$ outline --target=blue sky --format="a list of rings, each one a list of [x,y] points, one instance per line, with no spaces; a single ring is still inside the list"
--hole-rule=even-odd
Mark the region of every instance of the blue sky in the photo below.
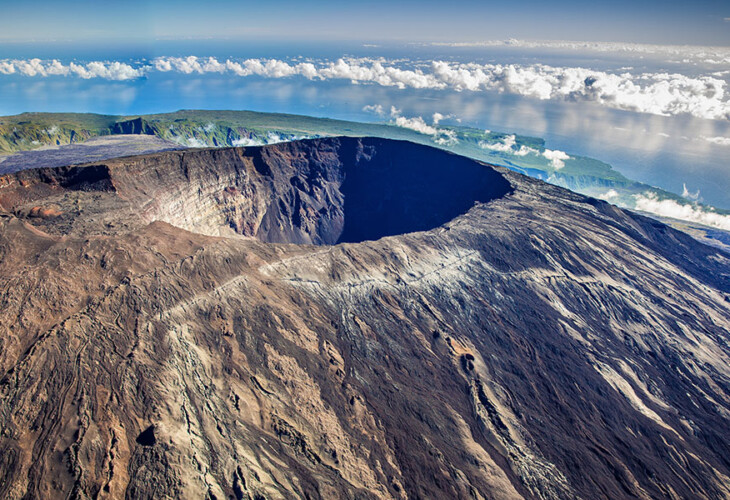
[[[115,3],[108,2],[31,0],[22,2],[2,0],[2,16],[0,20],[0,43],[57,40],[86,42],[95,40],[149,42],[159,39],[212,38],[245,39],[285,39],[386,41],[469,41],[510,38],[632,42],[667,44],[730,45],[730,1],[675,2],[654,0],[642,2],[623,0],[600,2],[577,0],[546,2],[536,0],[501,2],[458,0],[449,2],[376,0],[349,2],[339,0],[301,1],[281,0],[276,2],[137,0]]]

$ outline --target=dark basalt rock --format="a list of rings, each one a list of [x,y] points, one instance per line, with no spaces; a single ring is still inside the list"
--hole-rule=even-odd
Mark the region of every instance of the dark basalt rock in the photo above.
[[[131,134],[154,135],[155,131],[142,117],[115,123],[110,129],[110,134]]]
[[[156,443],[155,430],[154,425],[151,425],[144,430],[136,439],[137,443],[143,446],[152,446]]]
[[[725,498],[730,497],[730,302],[730,258],[658,222],[499,168],[409,143],[374,139],[329,138],[259,147],[175,151],[56,169],[27,170],[0,179],[0,498],[110,497],[115,498]]]

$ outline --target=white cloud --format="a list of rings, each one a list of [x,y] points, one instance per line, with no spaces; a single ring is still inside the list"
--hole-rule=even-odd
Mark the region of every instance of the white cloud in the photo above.
[[[154,66],[157,71],[164,72],[168,72],[173,70],[172,64],[170,60],[162,59],[158,59],[154,61]]]
[[[424,119],[420,116],[408,118],[401,115],[401,111],[394,106],[391,106],[390,115],[392,119],[392,123],[397,126],[410,129],[425,135],[430,135],[436,144],[449,146],[459,143],[456,133],[452,130],[439,128],[427,124]]]
[[[16,70],[15,66],[12,62],[8,61],[0,61],[0,73],[7,75],[10,74],[14,74]]]
[[[197,138],[194,137],[190,137],[185,140],[186,145],[190,147],[198,148],[202,148],[210,146],[205,142]]]
[[[440,145],[444,145],[453,146],[459,142],[455,131],[446,129],[438,129],[437,133],[434,137],[434,142]]]
[[[607,192],[597,196],[598,198],[603,200],[608,201],[615,198],[619,196],[619,193],[614,189],[609,189]]]
[[[363,111],[366,112],[375,114],[379,116],[385,116],[385,112],[383,106],[379,104],[375,104],[373,105],[367,105],[362,108]]]
[[[512,154],[518,156],[525,156],[528,154],[540,154],[538,150],[522,145],[519,148],[515,149],[516,143],[516,135],[506,135],[499,142],[493,143],[489,143],[486,141],[480,141],[478,145],[483,149],[487,149],[500,152]],[[490,133],[488,130],[486,133]]]
[[[718,145],[725,146],[730,146],[730,138],[726,137],[716,136],[718,137],[712,137],[702,136],[701,138],[708,142]]]
[[[97,78],[103,78],[109,80],[116,80],[121,81],[135,79],[144,76],[145,70],[142,68],[134,68],[128,64],[117,62],[104,63],[106,62],[93,61],[85,65],[78,65],[74,63],[70,63],[68,67],[69,72],[74,73],[78,76],[84,79]],[[59,72],[58,74],[69,74]],[[61,67],[56,69],[60,71]]]
[[[636,196],[636,209],[656,214],[662,216],[701,224],[725,230],[730,230],[730,216],[716,213],[712,208],[708,207],[707,208],[689,204],[681,204],[676,201],[671,199],[659,200],[658,196],[652,192],[648,191],[643,194]]]
[[[438,125],[441,121],[448,119],[453,120],[459,123],[461,123],[461,119],[452,114],[447,114],[445,115],[441,113],[437,112],[432,115],[432,122],[434,126]]]
[[[516,135],[508,135],[504,137],[499,142],[495,143],[488,143],[485,141],[481,141],[478,145],[483,149],[488,149],[500,152],[504,152],[513,153],[513,148],[516,143]]]
[[[698,201],[701,199],[700,196],[700,192],[699,188],[696,192],[693,193],[689,191],[685,183],[683,183],[683,188],[682,197],[694,201]]]
[[[176,72],[184,74],[229,73],[244,77],[286,78],[298,76],[314,80],[344,79],[354,83],[368,83],[405,89],[450,89],[459,91],[512,93],[543,100],[589,101],[611,108],[662,115],[689,114],[701,118],[730,120],[730,105],[726,82],[714,75],[689,76],[673,73],[630,73],[626,71],[612,73],[577,67],[559,67],[537,64],[532,65],[459,63],[439,60],[422,62],[365,58],[341,58],[334,61],[300,62],[271,59],[219,60],[213,57],[157,57],[151,64],[135,66],[126,63],[94,61],[84,64],[70,63],[66,65],[56,60],[48,61],[37,59],[0,61],[0,73],[6,75],[18,73],[27,76],[46,76],[57,75],[125,80],[143,77],[150,72]],[[435,124],[445,117],[435,117]],[[730,65],[730,48],[727,61]]]
[[[517,149],[516,139],[516,135],[505,135],[500,141],[492,143],[485,141],[480,141],[478,146],[483,149],[487,149],[499,152],[511,154],[517,156],[524,156],[531,154],[542,156],[550,161],[551,166],[556,170],[565,167],[564,161],[571,158],[568,154],[562,151],[546,149],[541,152],[534,148],[522,145]]]
[[[435,135],[439,132],[435,127],[428,125],[420,116],[411,118],[407,118],[402,116],[395,117],[395,125],[417,131],[417,132],[428,135]]]
[[[564,152],[559,150],[553,150],[545,149],[542,155],[551,162],[552,167],[556,169],[562,169],[565,165],[564,161],[572,158]]]
[[[310,136],[303,135],[288,137],[284,137],[274,132],[267,132],[266,136],[262,138],[262,137],[253,136],[249,137],[242,137],[238,139],[234,139],[232,142],[232,146],[240,146],[247,147],[267,145],[310,138]]]
[[[237,146],[238,147],[242,146],[244,147],[259,146],[264,144],[264,141],[257,138],[241,137],[243,138],[236,139],[232,141],[233,146]]]

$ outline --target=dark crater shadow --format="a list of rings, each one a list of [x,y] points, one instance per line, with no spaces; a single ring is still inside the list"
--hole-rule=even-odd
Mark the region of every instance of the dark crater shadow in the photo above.
[[[389,141],[374,149],[369,157],[361,153],[354,163],[344,165],[345,177],[340,189],[344,197],[344,227],[336,243],[357,242],[436,228],[465,213],[477,202],[486,202],[502,197],[510,191],[510,184],[494,169],[470,159],[432,148],[404,142]]]
[[[268,177],[276,178],[280,170],[293,170],[286,186],[277,188],[276,202],[271,204],[255,237],[267,242],[309,243],[329,245],[346,242],[352,243],[436,228],[467,212],[477,202],[486,202],[503,197],[511,191],[511,185],[501,174],[488,165],[438,149],[404,141],[367,138],[332,138],[288,143],[261,148],[254,163],[259,171]]]

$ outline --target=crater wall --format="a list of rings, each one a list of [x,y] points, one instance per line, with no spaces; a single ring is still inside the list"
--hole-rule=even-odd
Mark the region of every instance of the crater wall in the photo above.
[[[112,168],[113,183],[119,194],[137,204],[147,220],[162,220],[191,231],[212,235],[238,234],[252,236],[266,242],[328,245],[343,242],[355,242],[438,227],[470,209],[475,202],[487,202],[510,192],[510,183],[493,168],[466,158],[411,143],[376,139],[335,138],[304,141],[252,148],[235,148],[178,152],[123,160]]]

